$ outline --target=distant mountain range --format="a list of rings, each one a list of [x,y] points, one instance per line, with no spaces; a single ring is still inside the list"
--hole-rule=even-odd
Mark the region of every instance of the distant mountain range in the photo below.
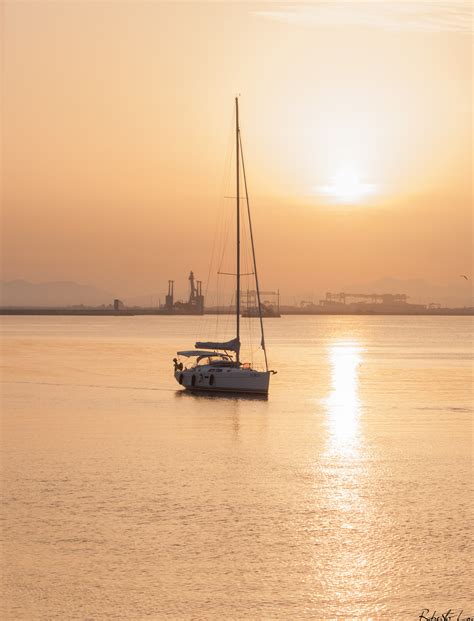
[[[433,303],[439,303],[443,306],[449,307],[464,306],[474,306],[472,281],[467,281],[459,276],[453,279],[453,284],[447,285],[438,285],[430,283],[422,279],[409,279],[405,280],[389,277],[376,280],[368,283],[350,284],[343,288],[342,291],[353,293],[362,293],[366,294],[375,293],[379,294],[384,293],[400,293],[409,296],[408,302],[426,304]]]
[[[111,305],[115,296],[112,293],[90,286],[70,281],[62,281],[39,283],[33,283],[23,280],[0,281],[0,305],[14,307],[59,307],[83,305],[88,306]],[[472,282],[459,277],[459,281],[449,285],[436,285],[420,279],[411,279],[405,280],[388,277],[365,283],[349,283],[340,288],[331,289],[332,293],[344,292],[369,294],[374,293],[403,293],[409,296],[409,303],[427,304],[434,302],[446,307],[474,306]],[[158,306],[160,299],[164,303],[164,296],[155,293],[129,298],[122,298],[127,306]],[[292,296],[292,304],[299,305],[300,299],[311,299],[304,295]],[[324,294],[312,294],[313,301],[317,304]],[[287,292],[282,292],[282,303],[289,296]],[[208,304],[212,304],[212,293],[208,294]]]
[[[16,280],[12,281],[0,281],[0,306],[7,306],[56,307],[61,307],[74,305],[99,306],[103,304],[112,304],[114,296],[110,293],[101,290],[91,286],[84,285],[69,281],[65,281],[38,283],[33,283],[23,280]]]

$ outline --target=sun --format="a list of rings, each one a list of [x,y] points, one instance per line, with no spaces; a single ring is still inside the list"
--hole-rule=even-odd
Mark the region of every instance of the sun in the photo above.
[[[376,185],[361,182],[359,176],[355,170],[351,168],[343,168],[331,178],[331,184],[318,187],[318,193],[329,197],[334,201],[340,203],[357,203],[374,194],[376,189]]]

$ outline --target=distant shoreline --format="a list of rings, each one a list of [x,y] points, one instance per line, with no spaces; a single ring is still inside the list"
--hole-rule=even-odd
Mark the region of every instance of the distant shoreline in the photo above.
[[[174,316],[197,316],[197,314],[189,313],[172,313],[152,308],[129,308],[120,310],[96,308],[67,308],[5,307],[0,309],[0,315],[60,316],[134,316],[139,315]],[[381,316],[474,316],[474,307],[464,307],[462,308],[448,308],[405,310],[392,309],[388,310],[367,310],[337,309],[331,310],[326,308],[319,310],[289,308],[281,311],[282,316],[289,315],[312,315]],[[214,310],[205,311],[204,314],[232,314],[236,311],[226,309],[218,312]]]

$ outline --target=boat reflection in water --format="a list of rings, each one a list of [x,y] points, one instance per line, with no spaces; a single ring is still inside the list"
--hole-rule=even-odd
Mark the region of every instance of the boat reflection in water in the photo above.
[[[329,440],[328,453],[342,452],[349,456],[357,450],[359,435],[359,421],[361,406],[359,394],[359,369],[362,359],[363,348],[356,342],[342,342],[331,345],[329,352],[329,356],[331,368],[331,385],[332,389],[328,397],[324,401],[327,411],[327,419],[329,434]]]

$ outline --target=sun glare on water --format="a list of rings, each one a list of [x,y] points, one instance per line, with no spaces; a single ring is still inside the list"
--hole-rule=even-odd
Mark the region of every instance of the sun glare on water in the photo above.
[[[331,367],[331,376],[332,390],[325,402],[329,415],[328,420],[332,438],[332,448],[349,452],[357,435],[361,403],[359,395],[359,367],[362,361],[363,348],[357,343],[342,343],[331,345],[329,352]]]
[[[374,194],[376,189],[376,185],[361,182],[358,174],[352,169],[347,168],[341,170],[331,178],[331,184],[320,186],[317,188],[318,194],[326,196],[335,202],[342,203],[358,203]]]

